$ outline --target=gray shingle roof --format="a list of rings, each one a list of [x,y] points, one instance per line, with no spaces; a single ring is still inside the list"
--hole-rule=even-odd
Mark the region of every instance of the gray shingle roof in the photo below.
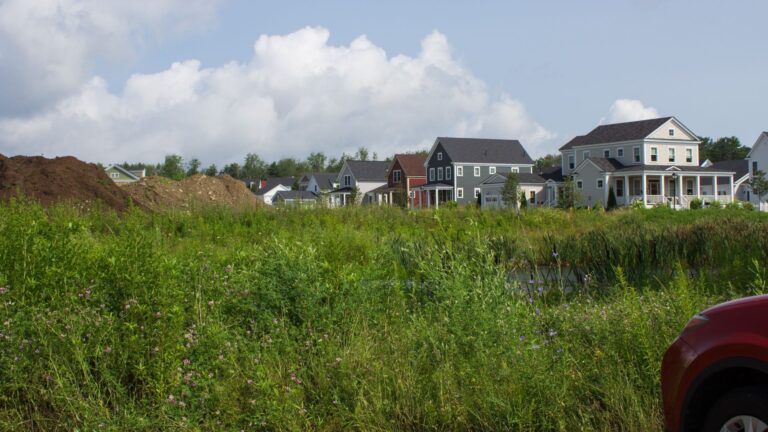
[[[295,177],[292,176],[288,177],[279,177],[267,178],[265,187],[259,189],[256,193],[256,195],[262,195],[266,193],[279,185],[282,185],[291,188],[296,181]]]
[[[748,160],[744,159],[737,160],[721,161],[713,164],[711,168],[735,172],[735,179],[739,179],[748,174],[749,170],[749,164]]]
[[[276,193],[273,200],[283,199],[281,200],[314,200],[318,196],[311,192],[307,191],[292,190],[290,191],[280,191]]]
[[[346,162],[353,174],[354,178],[358,181],[380,181],[387,182],[387,174],[390,162],[384,161],[370,161],[348,160]]]
[[[538,174],[546,180],[552,180],[556,182],[562,182],[564,179],[560,165],[555,167],[550,167],[543,170]]]
[[[517,164],[533,164],[533,161],[521,144],[518,140],[463,138],[437,137],[437,140],[443,147],[453,162]]]
[[[591,161],[596,165],[602,170],[608,172],[613,172],[620,169],[624,167],[622,163],[617,160],[613,158],[605,158],[589,157],[587,160]]]
[[[311,175],[314,176],[319,186],[323,189],[332,189],[336,178],[337,174],[329,173],[315,173]]]
[[[599,126],[584,136],[576,137],[561,147],[560,150],[567,150],[574,147],[587,145],[640,140],[645,138],[673,117],[663,117],[654,119],[604,125]]]
[[[518,179],[518,183],[523,184],[541,184],[545,183],[546,179],[541,176],[537,174],[527,173],[515,173]],[[500,173],[494,174],[490,176],[481,183],[483,184],[498,184],[505,183],[507,178],[511,173],[504,172],[506,173]]]

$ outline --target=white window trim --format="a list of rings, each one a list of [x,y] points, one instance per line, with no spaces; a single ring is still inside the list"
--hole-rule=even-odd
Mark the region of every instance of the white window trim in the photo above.
[[[119,173],[113,172],[109,174],[112,179],[118,179],[120,177]]]
[[[671,128],[669,128],[668,131],[668,136],[672,137],[675,136],[675,129]]]
[[[568,163],[569,169],[575,169],[575,155],[568,155]]]
[[[435,168],[429,168],[429,181],[435,181]]]
[[[623,157],[624,155],[624,149],[622,148],[618,148],[617,151],[617,157]]]
[[[442,161],[443,159],[443,154],[442,152],[438,152],[437,155],[437,159],[438,161]]]
[[[576,183],[577,189],[583,189],[583,184],[582,180],[577,180]]]
[[[481,175],[481,167],[477,166],[474,166],[473,169],[474,173],[474,177],[480,177]]]
[[[344,175],[344,186],[351,186],[351,175],[347,174],[348,175]]]
[[[603,152],[603,157],[606,158],[610,158],[611,156],[611,150],[609,149],[604,149]],[[607,156],[606,154],[607,152]]]
[[[474,188],[474,196],[475,200],[481,193],[481,189],[479,188]]]
[[[402,179],[401,170],[393,170],[393,180],[396,184],[397,183],[401,182]]]
[[[658,147],[650,147],[649,158],[650,161],[653,162],[658,162]],[[654,157],[656,158],[654,161]],[[655,155],[654,153],[655,150]]]
[[[450,166],[449,166],[445,168],[445,179],[447,180],[451,180],[452,172],[452,170]]]
[[[582,152],[582,159],[585,160],[590,157],[591,154],[590,151],[586,151],[586,150]]]
[[[444,171],[443,167],[438,167],[437,170],[437,179],[438,181],[442,181],[444,176]]]
[[[596,179],[596,185],[598,189],[603,189],[603,185],[604,183],[603,179]]]
[[[687,148],[685,149],[686,153],[686,162],[688,163],[692,163],[693,161],[693,149],[691,148]],[[689,156],[690,154],[690,158]]]
[[[671,162],[675,162],[676,158],[676,153],[675,148],[670,147],[668,150],[668,161]]]
[[[461,165],[457,166],[456,167],[456,176],[459,177],[463,177],[463,166],[459,166]]]
[[[464,197],[463,190],[463,188],[456,188],[457,198],[461,198],[460,199]]]
[[[641,163],[642,161],[642,152],[639,146],[634,146],[633,149],[633,161],[636,163]]]
[[[491,166],[490,168],[489,166],[489,174],[495,174],[496,172],[496,168],[495,166]]]
[[[519,173],[519,168],[517,167],[512,167],[511,170],[512,173]]]

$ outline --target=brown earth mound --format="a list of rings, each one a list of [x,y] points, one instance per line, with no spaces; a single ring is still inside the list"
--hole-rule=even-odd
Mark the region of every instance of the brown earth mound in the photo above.
[[[253,193],[246,187],[244,183],[227,175],[212,177],[198,174],[179,181],[153,176],[146,177],[137,182],[123,185],[122,187],[132,198],[136,203],[154,210],[173,208],[187,209],[218,205],[233,208],[245,208],[257,206],[259,201]]]
[[[109,207],[121,211],[128,209],[129,195],[115,184],[100,167],[94,164],[86,163],[70,156],[51,159],[38,156],[30,157],[22,156],[6,157],[0,154],[0,201],[6,201],[19,194],[40,202],[44,206],[66,201],[74,201],[87,206],[92,203],[100,202]]]

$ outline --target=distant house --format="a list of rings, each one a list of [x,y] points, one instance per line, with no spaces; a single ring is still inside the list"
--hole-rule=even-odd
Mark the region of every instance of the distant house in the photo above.
[[[262,199],[265,204],[272,205],[274,196],[277,192],[291,190],[293,185],[295,182],[295,177],[291,176],[289,177],[280,177],[268,178],[261,181],[255,193],[258,198]]]
[[[316,204],[318,197],[317,195],[309,191],[303,190],[289,190],[285,191],[279,191],[274,194],[272,201],[273,205],[295,205],[310,206]]]
[[[761,171],[768,176],[768,131],[761,133],[747,157],[750,179],[757,170]],[[760,210],[768,211],[768,194],[759,197],[750,191],[750,201],[760,208]]]
[[[146,169],[136,170],[128,170],[119,165],[111,165],[104,170],[107,174],[115,183],[120,184],[130,183],[135,182],[146,176]]]
[[[553,207],[557,205],[557,200],[562,186],[563,178],[559,166],[543,170],[537,174],[527,173],[517,173],[519,189],[516,197],[516,201],[513,207],[518,207],[522,195],[526,196],[527,206],[532,207]],[[481,208],[502,208],[511,207],[502,199],[502,191],[510,173],[505,172],[491,175],[481,183]]]
[[[317,194],[327,194],[337,187],[335,181],[338,174],[332,173],[306,173],[301,179],[299,183],[299,190],[305,190]]]
[[[518,140],[462,138],[438,137],[432,147],[425,162],[427,182],[416,190],[424,192],[424,200],[421,206],[438,207],[441,202],[455,201],[460,204],[468,204],[477,203],[481,195],[481,183],[492,175],[511,172],[532,174],[534,162]]]
[[[336,178],[338,188],[330,192],[330,206],[335,207],[361,203],[368,204],[375,202],[371,197],[363,198],[370,191],[386,184],[387,180],[387,174],[390,163],[386,161],[372,161],[346,160]],[[357,202],[353,203],[350,201],[351,197],[357,193]]]
[[[595,128],[586,135],[575,137],[560,148],[562,175],[573,177],[577,194],[581,199],[581,206],[607,205],[609,191],[613,189],[618,205],[628,205],[638,201],[645,206],[667,205],[679,208],[688,208],[691,200],[697,198],[703,200],[706,204],[715,201],[730,202],[735,198],[734,171],[699,165],[699,137],[673,116],[639,121],[602,125]]]
[[[745,201],[750,201],[749,180],[750,176],[749,169],[749,163],[747,159],[740,159],[738,160],[732,160],[716,162],[711,164],[712,168],[724,171],[734,172],[733,180],[734,196],[734,200]],[[730,193],[730,186],[726,181],[718,182],[718,196],[723,196]]]
[[[421,205],[424,192],[414,190],[418,187],[426,183],[426,170],[424,164],[426,160],[426,155],[422,154],[396,154],[393,159],[389,167],[387,174],[387,184],[373,190],[367,194],[369,198],[379,203],[395,204],[405,207],[417,207]]]

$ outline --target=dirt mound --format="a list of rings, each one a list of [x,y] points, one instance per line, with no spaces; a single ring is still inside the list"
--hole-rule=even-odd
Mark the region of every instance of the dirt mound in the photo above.
[[[177,208],[186,209],[220,205],[232,208],[241,208],[254,207],[258,205],[258,199],[242,182],[227,175],[212,177],[198,174],[179,181],[175,181],[162,177],[150,176],[144,178],[137,182],[123,185],[122,187],[132,198],[135,202],[148,208],[155,210],[170,208]]]
[[[105,205],[119,211],[127,209],[129,201],[129,195],[115,184],[100,167],[94,164],[86,163],[70,156],[51,159],[38,156],[30,157],[22,156],[6,157],[0,154],[0,201],[6,201],[20,193],[47,206],[58,202],[71,201],[86,205],[100,201]]]

